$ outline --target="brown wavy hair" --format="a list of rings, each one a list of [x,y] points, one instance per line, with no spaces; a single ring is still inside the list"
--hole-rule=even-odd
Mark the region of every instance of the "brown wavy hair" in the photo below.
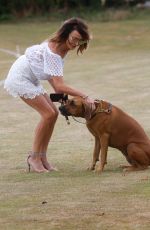
[[[80,51],[80,53],[83,53],[84,50],[87,49],[88,44],[90,39],[90,35],[88,30],[88,26],[82,19],[78,18],[71,18],[67,20],[66,20],[63,24],[55,34],[52,38],[49,39],[49,41],[59,43],[66,42],[68,38],[70,33],[74,30],[77,30],[81,36],[83,41],[86,41],[86,43],[79,45],[79,46],[77,50],[77,55]]]

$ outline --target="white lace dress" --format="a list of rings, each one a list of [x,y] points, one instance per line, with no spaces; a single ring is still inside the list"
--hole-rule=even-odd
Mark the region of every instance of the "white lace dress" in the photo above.
[[[51,78],[53,76],[58,76],[62,77],[63,75],[63,60],[60,55],[53,53],[48,46],[48,42],[44,42],[43,44],[37,45],[32,46],[26,49],[25,54],[19,57],[14,63],[10,69],[7,77],[4,84],[4,88],[14,97],[21,96],[25,98],[29,98],[33,99],[34,98],[38,95],[43,94],[46,92],[40,82],[42,80],[47,80]]]

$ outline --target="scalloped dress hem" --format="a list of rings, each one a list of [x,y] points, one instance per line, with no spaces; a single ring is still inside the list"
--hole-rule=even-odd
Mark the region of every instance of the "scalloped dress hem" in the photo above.
[[[40,82],[31,71],[29,63],[25,55],[22,55],[14,62],[10,69],[7,77],[4,83],[4,88],[11,96],[16,97],[23,97],[26,99],[31,98],[29,99],[34,99],[36,96],[43,95],[48,92],[46,92],[46,91],[40,83]]]

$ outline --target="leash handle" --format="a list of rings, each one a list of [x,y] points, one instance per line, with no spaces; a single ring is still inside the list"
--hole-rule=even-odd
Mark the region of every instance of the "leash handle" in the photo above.
[[[70,125],[70,122],[68,116],[65,116],[66,120],[68,125]]]
[[[65,116],[66,121],[69,126],[70,124],[70,122],[68,116]],[[63,99],[61,102],[61,105],[64,105],[65,101]]]

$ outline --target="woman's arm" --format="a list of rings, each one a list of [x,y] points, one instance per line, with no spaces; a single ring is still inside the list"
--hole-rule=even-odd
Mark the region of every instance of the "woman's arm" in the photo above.
[[[50,84],[51,84],[54,89],[56,93],[63,93],[73,96],[79,96],[87,98],[86,97],[88,96],[86,95],[80,91],[73,88],[69,86],[64,83],[63,77],[59,77],[55,76],[56,77],[51,77],[50,80],[48,80]]]

